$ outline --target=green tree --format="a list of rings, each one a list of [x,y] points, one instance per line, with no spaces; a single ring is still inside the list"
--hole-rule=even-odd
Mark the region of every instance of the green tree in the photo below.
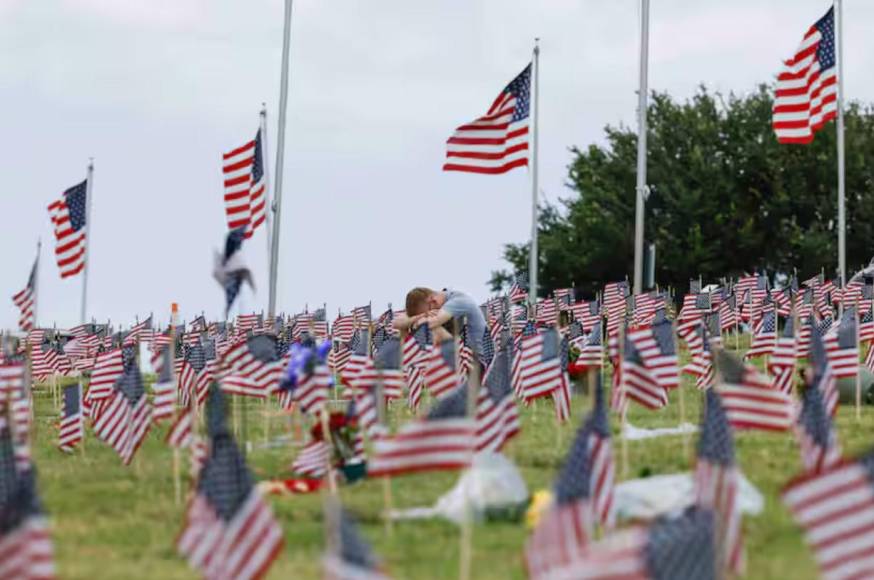
[[[654,93],[648,112],[648,180],[651,192],[646,204],[645,239],[656,244],[656,282],[684,289],[689,279],[701,275],[707,281],[755,270],[812,275],[824,268],[828,275],[834,272],[837,259],[836,221],[837,209],[836,136],[834,122],[818,133],[811,145],[779,145],[771,128],[772,96],[766,85],[746,96],[713,94],[702,87],[692,99],[680,103],[663,93]],[[573,192],[557,206],[544,205],[539,222],[539,277],[542,293],[573,283],[591,293],[608,281],[620,280],[632,274],[637,132],[630,127],[605,127],[606,146],[573,147],[567,187]],[[847,250],[849,272],[868,261],[874,253],[874,147],[874,111],[853,103],[846,112]],[[529,245],[525,243],[505,245],[504,257],[515,272],[527,271]],[[493,272],[491,283],[496,290],[506,285],[507,271]]]

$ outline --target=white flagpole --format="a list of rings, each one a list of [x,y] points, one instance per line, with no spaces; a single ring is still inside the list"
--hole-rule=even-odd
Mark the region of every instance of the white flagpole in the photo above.
[[[532,205],[532,218],[531,241],[529,256],[529,304],[532,308],[537,303],[538,278],[538,192],[539,188],[538,175],[538,136],[539,124],[538,120],[539,94],[538,88],[539,82],[539,38],[535,38],[532,63],[532,89],[531,93],[532,115],[531,159]]]
[[[36,265],[34,269],[33,292],[33,304],[32,308],[33,328],[39,328],[38,321],[39,293],[39,276],[41,252],[41,238],[38,238],[37,251]]]
[[[87,300],[88,278],[90,263],[89,250],[92,242],[91,237],[91,215],[93,184],[93,171],[94,167],[93,158],[91,158],[87,169],[86,188],[86,204],[85,237],[84,264],[83,272],[80,320],[83,324],[87,322]]]
[[[634,270],[633,291],[635,295],[642,293],[643,275],[644,216],[647,163],[647,113],[648,91],[648,54],[649,32],[649,0],[641,0],[641,32],[638,101],[638,137],[635,224],[634,257]]]
[[[838,167],[838,237],[839,271],[841,287],[845,287],[846,277],[846,242],[845,238],[846,230],[845,185],[845,159],[843,103],[844,94],[843,87],[844,78],[843,73],[843,56],[842,52],[843,40],[842,5],[842,0],[834,0],[837,47],[838,85],[837,90],[837,145]]]
[[[259,124],[262,152],[262,157],[265,204],[265,221],[267,248],[268,268],[269,266],[272,249],[271,213],[272,209],[271,184],[267,159],[269,159],[267,135],[267,112],[266,103],[262,103],[262,108],[259,115]]]
[[[290,39],[292,10],[292,0],[285,0],[283,44],[278,128],[276,158],[276,170],[273,209],[274,213],[273,232],[271,239],[271,247],[269,277],[269,291],[268,314],[271,318],[275,316],[276,306],[276,294],[278,271],[278,260],[281,219],[281,206],[283,175],[285,135],[288,92]]]

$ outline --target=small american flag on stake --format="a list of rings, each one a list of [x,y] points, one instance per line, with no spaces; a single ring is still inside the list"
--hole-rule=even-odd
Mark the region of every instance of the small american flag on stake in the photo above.
[[[30,331],[34,325],[34,316],[38,266],[39,256],[34,263],[25,288],[13,296],[13,303],[19,311],[18,327],[21,331],[26,332]]]
[[[63,404],[61,417],[59,425],[59,448],[63,451],[68,452],[72,452],[76,445],[83,440],[84,432],[84,425],[82,409],[82,401],[81,388],[80,384],[66,385],[63,391]]]
[[[56,241],[55,254],[59,270],[62,278],[74,276],[81,272],[85,266],[86,235],[88,228],[86,224],[86,210],[87,180],[67,189],[61,198],[48,205],[48,209],[53,226]]]

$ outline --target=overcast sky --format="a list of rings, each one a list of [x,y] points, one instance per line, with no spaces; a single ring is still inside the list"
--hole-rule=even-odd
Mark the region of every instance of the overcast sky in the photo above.
[[[483,113],[500,90],[529,62],[534,37],[541,37],[541,187],[551,201],[564,195],[569,146],[602,142],[605,124],[635,125],[639,40],[638,2],[631,0],[294,0],[279,292],[279,307],[291,313],[326,302],[330,313],[372,300],[376,309],[401,303],[406,290],[414,285],[453,286],[485,299],[490,271],[501,266],[502,244],[526,240],[530,227],[530,181],[524,168],[499,177],[442,173],[445,140],[456,126]],[[0,0],[0,77],[2,138],[0,208],[0,296],[10,296],[25,284],[38,238],[43,240],[39,322],[67,327],[78,322],[81,279],[59,280],[46,205],[84,177],[89,156],[95,159],[91,240],[90,315],[123,323],[153,311],[164,320],[171,301],[179,302],[184,316],[220,313],[223,296],[211,277],[212,255],[225,234],[220,155],[254,136],[262,101],[269,110],[270,172],[274,171],[283,10],[283,0]],[[743,93],[772,78],[808,28],[829,6],[822,0],[653,0],[651,13],[650,88],[686,98],[702,83],[715,90]],[[874,2],[845,1],[845,88],[849,99],[874,102]],[[244,298],[246,310],[267,309],[266,237],[260,232],[247,247],[259,291]],[[12,327],[17,314],[7,297],[0,328]]]

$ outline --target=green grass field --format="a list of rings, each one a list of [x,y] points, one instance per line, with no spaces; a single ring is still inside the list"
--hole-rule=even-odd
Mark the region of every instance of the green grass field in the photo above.
[[[34,454],[43,501],[52,521],[58,572],[62,578],[191,578],[196,576],[175,552],[174,539],[180,528],[185,505],[175,505],[172,469],[172,451],[162,442],[166,426],[152,431],[131,467],[123,467],[114,452],[88,433],[84,450],[68,456],[56,450],[56,415],[49,392],[37,388]],[[748,578],[816,578],[816,566],[799,532],[779,500],[779,488],[800,469],[799,450],[791,434],[744,433],[735,438],[740,467],[766,498],[765,510],[759,517],[744,519]],[[388,533],[380,516],[383,506],[383,487],[381,481],[367,481],[340,489],[341,500],[359,519],[364,532],[395,578],[456,578],[458,573],[459,529],[443,521],[399,522]],[[551,402],[545,401],[524,410],[522,432],[505,452],[517,463],[531,491],[550,486],[579,423],[591,403],[588,397],[576,396],[572,423],[557,428]],[[324,544],[322,502],[318,494],[270,498],[285,533],[285,548],[269,572],[271,578],[320,578],[320,557]],[[473,528],[473,578],[523,578],[522,548],[528,533],[523,523],[480,523]],[[695,439],[693,435],[685,448],[682,436],[629,442],[629,478],[688,470],[693,466]],[[261,401],[250,401],[246,406],[246,434],[255,447],[249,454],[249,463],[258,478],[282,478],[297,449],[263,447],[265,420]],[[391,481],[394,508],[428,506],[453,486],[458,474],[440,473],[395,478]],[[836,426],[846,454],[864,452],[874,441],[874,409],[863,409],[863,421],[857,422],[852,408],[841,408]],[[634,407],[628,417],[635,426],[675,426],[680,420],[678,393],[673,392],[670,405],[656,414]],[[697,422],[702,395],[684,378],[686,420]],[[286,417],[270,417],[269,432],[273,437],[289,428]],[[406,421],[410,414],[399,405],[391,411],[393,421]],[[619,463],[618,441],[613,439]],[[613,415],[614,434],[619,430]]]

